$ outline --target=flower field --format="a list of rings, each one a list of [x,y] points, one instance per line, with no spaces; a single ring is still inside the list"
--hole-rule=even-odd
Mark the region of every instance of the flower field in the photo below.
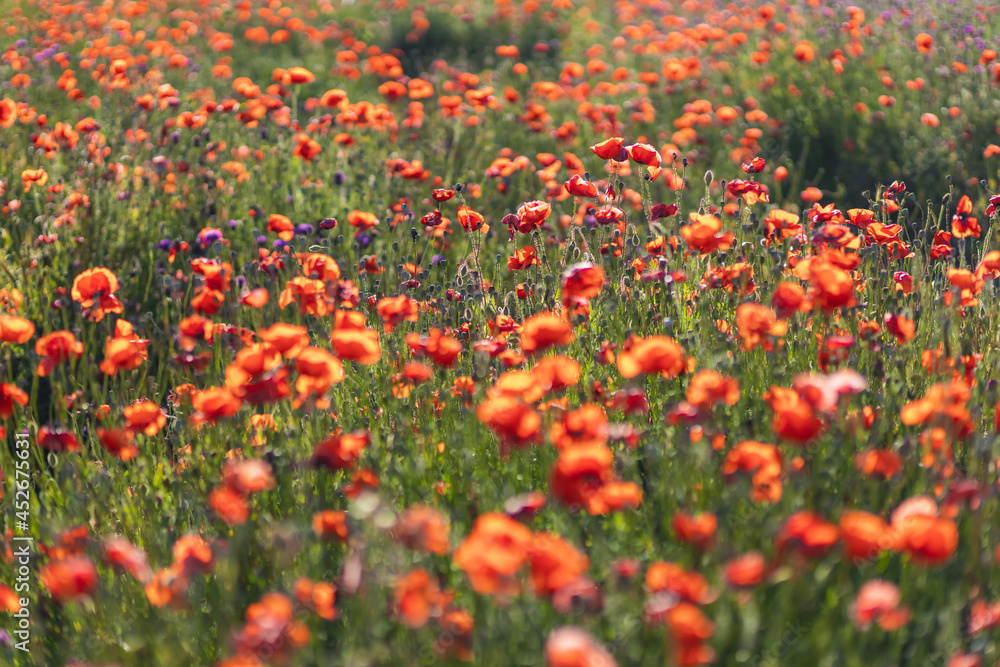
[[[689,0],[428,0],[9,0],[0,6],[0,666],[201,667],[451,665],[594,667],[637,665],[984,666],[1000,664],[1000,232],[1000,7],[972,2]]]

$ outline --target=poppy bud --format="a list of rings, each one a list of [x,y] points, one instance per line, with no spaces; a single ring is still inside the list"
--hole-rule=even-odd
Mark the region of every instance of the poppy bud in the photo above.
[[[714,174],[712,170],[707,170],[704,175],[704,180],[706,187],[710,187],[714,180]]]

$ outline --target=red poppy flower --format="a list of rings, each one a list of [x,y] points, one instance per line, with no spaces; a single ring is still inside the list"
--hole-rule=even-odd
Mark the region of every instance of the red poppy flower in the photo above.
[[[628,154],[623,146],[625,140],[620,137],[613,137],[590,147],[590,150],[599,157],[605,160],[613,160],[622,162],[628,159]]]

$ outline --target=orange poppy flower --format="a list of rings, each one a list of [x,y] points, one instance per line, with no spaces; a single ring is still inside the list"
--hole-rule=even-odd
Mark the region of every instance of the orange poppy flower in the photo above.
[[[564,188],[566,192],[573,196],[587,198],[594,198],[598,197],[599,193],[597,185],[591,182],[584,180],[580,174],[573,174],[568,181],[564,182]]]
[[[104,448],[112,455],[126,462],[136,457],[138,453],[138,448],[132,444],[133,440],[133,432],[129,429],[105,429],[98,426],[97,431],[98,438]]]
[[[445,334],[440,329],[433,327],[425,338],[415,333],[406,334],[405,342],[414,355],[425,355],[432,359],[434,363],[443,368],[452,367],[463,349],[460,342],[454,338]]]
[[[304,624],[293,620],[293,606],[291,600],[282,593],[271,592],[264,595],[260,601],[249,606],[246,613],[246,624],[236,638],[237,649],[240,653],[266,657],[277,662],[289,662],[292,648],[304,645],[308,641],[310,634],[308,627]]]
[[[879,477],[884,480],[892,477],[902,470],[903,462],[900,456],[893,451],[878,449],[870,449],[858,454],[856,460],[857,467],[863,474],[874,477]]]
[[[533,316],[524,321],[521,331],[521,348],[525,355],[531,356],[555,346],[564,346],[575,340],[575,334],[571,325],[556,314],[548,312],[544,312]]]
[[[737,444],[727,455],[722,467],[723,475],[729,478],[738,471],[753,472],[752,482],[754,486],[751,498],[759,502],[774,502],[781,498],[782,488],[780,478],[782,471],[782,458],[779,450],[774,445],[752,441],[744,441]]]
[[[837,526],[825,521],[816,514],[806,511],[796,513],[789,517],[776,537],[776,549],[779,554],[785,553],[790,548],[808,558],[821,558],[832,548],[839,538],[839,531]]]
[[[572,626],[563,626],[551,632],[546,641],[544,650],[545,658],[545,667],[617,667],[617,663],[611,653],[590,636],[585,630]]]
[[[359,210],[353,210],[348,215],[347,222],[354,227],[361,230],[370,229],[379,224],[379,218],[375,214]]]
[[[142,550],[136,547],[123,538],[117,537],[104,539],[103,550],[105,561],[113,567],[123,570],[141,583],[147,583],[152,577],[152,572],[149,567],[146,555]]]
[[[595,297],[599,294],[606,280],[604,271],[601,267],[589,262],[580,262],[567,268],[561,275],[563,304],[568,306],[579,301],[586,301]]]
[[[477,408],[476,417],[491,429],[500,439],[502,456],[506,454],[509,446],[523,447],[537,440],[540,434],[541,417],[531,406],[514,397],[506,396],[496,396],[488,399]]]
[[[294,359],[308,346],[310,341],[307,328],[279,322],[270,327],[257,332],[259,337],[272,348],[286,358]]]
[[[4,128],[4,129],[12,127],[17,120],[17,103],[13,100],[8,98],[0,99],[0,128]]]
[[[771,305],[774,309],[777,317],[783,320],[791,318],[798,312],[809,312],[812,306],[803,287],[797,283],[785,281],[776,285],[771,301]]]
[[[557,535],[549,533],[534,533],[526,551],[530,569],[530,580],[535,594],[540,597],[548,597],[586,572],[590,565],[589,559],[570,544]]]
[[[405,321],[412,322],[418,321],[418,303],[404,294],[393,297],[385,297],[377,303],[376,310],[383,320],[386,333],[391,332],[395,326]]]
[[[215,558],[212,552],[212,547],[199,535],[188,533],[178,538],[174,544],[173,551],[174,563],[184,575],[205,574],[211,572]]]
[[[536,255],[534,247],[529,245],[515,251],[514,255],[508,258],[507,267],[507,271],[523,270],[533,266],[540,265],[541,263]]]
[[[225,298],[224,294],[217,290],[207,287],[203,287],[200,291],[191,298],[191,305],[196,311],[203,312],[210,316],[215,314],[220,310]]]
[[[866,229],[871,224],[875,221],[875,212],[869,209],[854,208],[847,211],[848,218],[852,224],[862,229]]]
[[[261,308],[266,305],[270,298],[269,293],[266,288],[255,288],[241,297],[240,302],[243,305],[252,308]]]
[[[90,310],[89,317],[92,321],[99,321],[108,313],[123,313],[123,306],[114,293],[120,287],[117,278],[109,269],[102,267],[96,267],[84,271],[76,276],[73,283],[71,293],[72,299],[80,304],[82,308]]]
[[[760,346],[767,350],[774,350],[774,345],[771,338],[784,336],[787,330],[787,323],[783,320],[779,320],[774,312],[766,306],[754,303],[744,303],[736,308],[736,326],[741,339],[741,350],[750,351]]]
[[[902,408],[900,415],[902,423],[906,425],[924,424],[946,426],[956,435],[963,437],[972,432],[971,415],[966,405],[971,395],[969,386],[960,380],[954,380],[947,383],[939,383],[931,386],[922,398],[910,402]]]
[[[41,338],[36,342],[35,351],[41,358],[36,370],[36,374],[41,377],[49,375],[56,366],[64,361],[78,358],[83,352],[83,344],[77,340],[70,331],[56,331]]]
[[[709,407],[717,403],[724,403],[730,406],[734,405],[740,398],[739,382],[734,378],[728,378],[713,370],[701,370],[694,375],[689,384],[686,395],[687,401],[693,405]]]
[[[29,398],[27,393],[14,385],[3,382],[0,386],[0,416],[4,419],[9,419],[13,413],[13,407],[15,403],[23,407],[27,405]]]
[[[408,548],[417,551],[442,555],[448,552],[450,527],[447,518],[439,511],[427,505],[418,504],[407,508],[398,519],[392,532],[393,536]]]
[[[566,412],[561,421],[556,421],[552,426],[549,433],[551,441],[558,449],[595,444],[604,445],[608,440],[608,420],[602,409],[598,405],[588,404],[573,410]]]
[[[130,429],[142,431],[146,436],[155,436],[166,423],[166,416],[157,404],[146,399],[141,399],[124,409],[124,416]]]
[[[332,310],[332,306],[326,294],[326,286],[323,280],[313,279],[302,276],[296,276],[289,281],[279,296],[279,306],[283,309],[295,301],[303,312],[321,318]]]
[[[345,376],[344,370],[340,360],[327,350],[314,347],[305,347],[296,358],[296,369],[299,375],[294,386],[299,395],[292,405],[297,409],[309,396],[321,397],[329,391],[332,385],[343,381]],[[317,404],[326,404],[324,400],[317,400]]]
[[[630,159],[641,164],[654,168],[659,168],[662,163],[662,158],[658,151],[653,147],[648,144],[638,143],[623,148]]]
[[[843,513],[839,523],[839,527],[845,548],[846,555],[852,562],[872,562],[883,551],[896,548],[896,540],[888,525],[881,517],[867,512],[852,510]]]
[[[602,159],[607,160],[614,160],[620,162],[624,162],[628,158],[628,154],[624,148],[624,139],[620,137],[613,137],[590,147],[590,150],[596,155]]]
[[[294,238],[294,226],[292,222],[287,216],[275,213],[269,215],[267,222],[267,231],[272,232],[277,232],[279,239],[288,242]]]
[[[883,320],[887,331],[892,334],[900,345],[912,340],[915,334],[915,323],[911,320],[905,317],[891,313],[885,312]]]
[[[639,486],[632,482],[616,480],[612,480],[600,486],[598,493],[588,500],[587,509],[591,515],[602,515],[612,511],[638,508],[643,502],[643,493]]]
[[[705,664],[712,661],[712,651],[703,645],[714,635],[715,626],[696,605],[689,602],[681,602],[667,610],[665,619],[677,644],[678,664],[687,665]]]
[[[751,588],[762,582],[767,573],[768,567],[764,555],[757,551],[752,551],[736,557],[726,563],[723,570],[723,575],[727,583],[734,588]]]
[[[856,302],[854,291],[855,287],[854,280],[849,272],[839,267],[827,258],[830,253],[824,256],[815,258],[809,263],[809,281],[811,285],[812,302],[825,312],[829,313],[840,308],[852,307]]]
[[[719,235],[722,227],[722,221],[714,215],[692,212],[688,215],[691,224],[680,227],[681,235],[692,250],[696,250],[703,256],[718,251],[727,251],[732,245],[735,239],[734,233],[728,232]]]
[[[353,360],[362,365],[370,365],[379,361],[381,357],[381,350],[378,333],[374,330],[366,328],[341,328],[337,327],[331,335],[331,344],[339,358]]]
[[[956,290],[960,299],[959,306],[976,306],[979,302],[976,297],[984,287],[985,283],[983,278],[967,269],[961,269],[947,268],[947,277],[949,282]],[[955,295],[949,290],[943,294],[944,303],[950,306]]]
[[[973,208],[971,200],[968,196],[963,195],[960,200],[956,208],[956,213],[953,215],[951,225],[951,232],[954,238],[961,238],[972,237],[979,238],[981,233],[981,229],[976,218],[971,216]]]
[[[231,264],[203,258],[197,258],[191,261],[192,269],[194,273],[202,276],[204,286],[210,289],[222,292],[230,290],[230,282],[233,271]]]
[[[813,404],[805,399],[794,389],[772,386],[769,391],[764,394],[763,399],[769,403],[774,414],[772,422],[772,429],[776,435],[798,445],[804,445],[816,438],[825,429],[825,425],[816,415]]]
[[[756,181],[748,181],[741,179],[735,179],[727,183],[726,189],[728,193],[737,198],[742,198],[747,205],[752,206],[760,202],[770,203],[769,194],[766,186]]]
[[[40,168],[38,169],[27,169],[22,171],[21,176],[24,188],[24,192],[29,192],[32,186],[43,187],[48,181],[48,175],[45,169]]]
[[[313,464],[323,466],[333,471],[349,468],[354,465],[370,442],[370,434],[366,431],[358,431],[353,433],[333,435],[319,444],[314,451],[312,458]]]
[[[183,604],[182,596],[186,590],[187,584],[186,576],[179,566],[173,565],[159,571],[150,577],[149,581],[145,582],[145,592],[150,603],[158,607],[163,607],[170,604],[179,609]]]
[[[403,576],[397,577],[394,594],[396,611],[407,626],[414,629],[422,627],[432,618],[437,618],[441,616],[447,604],[451,601],[452,595],[441,591],[438,585],[425,570],[418,568]]]
[[[950,519],[920,514],[909,516],[898,523],[899,534],[898,549],[905,551],[919,564],[931,566],[943,564],[951,559],[958,547],[959,537],[956,524]],[[897,528],[897,523],[894,519],[892,527]]]
[[[983,278],[987,277],[994,278],[1000,277],[1000,251],[996,250],[985,253],[983,257],[976,269],[975,273],[978,277]],[[2,323],[2,316],[0,316],[0,339],[2,339],[3,324]]]
[[[228,388],[224,387],[213,387],[200,391],[193,392],[191,397],[192,405],[197,412],[191,417],[193,423],[198,424],[217,421],[222,418],[234,416],[239,410],[242,403],[241,399]]]
[[[460,206],[457,215],[459,222],[465,231],[477,231],[481,229],[486,233],[489,229],[489,226],[484,224],[485,220],[484,216],[480,213],[466,206]]]
[[[539,359],[530,372],[530,376],[538,386],[544,394],[550,391],[559,391],[578,384],[582,371],[580,364],[574,360],[562,355],[556,355]]]
[[[551,493],[573,511],[585,509],[592,515],[601,515],[613,510],[629,507],[638,507],[642,501],[642,492],[632,483],[615,481],[612,469],[613,455],[606,445],[595,443],[577,445],[563,449],[551,473],[550,486]]]
[[[626,378],[632,378],[642,373],[646,374],[659,373],[664,377],[671,378],[676,377],[689,369],[689,364],[683,348],[672,338],[664,336],[652,336],[644,339],[632,337],[618,356],[616,364],[621,375]]]
[[[532,542],[532,533],[527,527],[501,513],[491,512],[479,516],[472,530],[452,555],[455,565],[466,573],[474,590],[480,594],[513,593],[519,588],[514,576],[527,560],[527,551]]]
[[[800,193],[801,198],[807,203],[820,201],[823,197],[823,193],[819,188],[812,186],[808,187]]]
[[[705,512],[693,515],[682,512],[677,512],[672,519],[672,527],[679,540],[693,545],[702,550],[707,550],[714,545],[717,526],[717,518],[713,513]]]
[[[32,322],[22,317],[5,315],[0,315],[0,342],[4,342],[20,344],[25,343],[32,338],[35,332],[35,327]]]
[[[245,497],[233,489],[226,486],[219,486],[210,492],[208,498],[208,504],[215,514],[227,524],[232,526],[244,524],[249,519],[249,506]]]
[[[312,162],[313,158],[323,152],[323,147],[318,144],[320,143],[308,135],[301,132],[295,136],[295,148],[292,149],[292,157],[298,157],[307,162]]]
[[[325,582],[314,582],[305,577],[300,577],[293,583],[293,589],[295,596],[299,603],[317,613],[319,617],[329,621],[337,618],[338,614],[335,604],[336,600],[336,587],[332,584]]]
[[[330,510],[324,510],[314,514],[312,520],[312,527],[315,534],[323,540],[337,539],[342,542],[346,542],[349,532],[346,513],[342,511]]]
[[[45,589],[47,589],[55,600],[62,602],[90,596],[98,586],[98,574],[96,568],[91,560],[85,556],[75,556],[66,559],[52,561],[43,566],[39,573],[39,579]]]
[[[815,56],[812,44],[807,41],[800,41],[794,48],[793,55],[797,61],[805,63],[811,62]]]
[[[288,69],[284,74],[281,81],[292,84],[296,84],[309,83],[315,81],[315,75],[305,68],[300,66],[296,66]]]
[[[910,620],[910,609],[900,606],[901,595],[897,586],[889,582],[881,580],[873,580],[865,583],[861,588],[851,609],[852,620],[859,629],[866,629],[876,622],[886,632],[900,628]]]
[[[261,459],[243,459],[227,463],[223,471],[223,479],[226,485],[244,495],[250,495],[274,488],[275,483],[270,464]]]
[[[764,220],[767,231],[767,243],[770,244],[772,239],[782,240],[796,236],[802,232],[802,228],[800,216],[780,209],[770,210]]]
[[[524,203],[519,207],[514,215],[517,230],[522,233],[529,233],[540,227],[552,213],[551,205],[545,202],[539,201],[530,201]]]
[[[115,335],[106,340],[105,349],[105,357],[100,364],[100,370],[107,375],[115,375],[118,370],[130,370],[138,367],[148,359],[148,347],[151,341],[140,338],[134,335],[131,324],[122,319],[118,319],[115,326]]]
[[[266,344],[254,344],[241,349],[237,354],[233,363],[226,368],[226,385],[234,389],[248,382],[254,377],[272,370],[281,363],[281,355],[277,350]]]
[[[708,581],[699,573],[686,570],[676,563],[658,561],[651,564],[647,571],[645,581],[649,590],[655,593],[664,591],[672,593],[684,600],[698,604],[703,604],[709,601],[710,595]]]

